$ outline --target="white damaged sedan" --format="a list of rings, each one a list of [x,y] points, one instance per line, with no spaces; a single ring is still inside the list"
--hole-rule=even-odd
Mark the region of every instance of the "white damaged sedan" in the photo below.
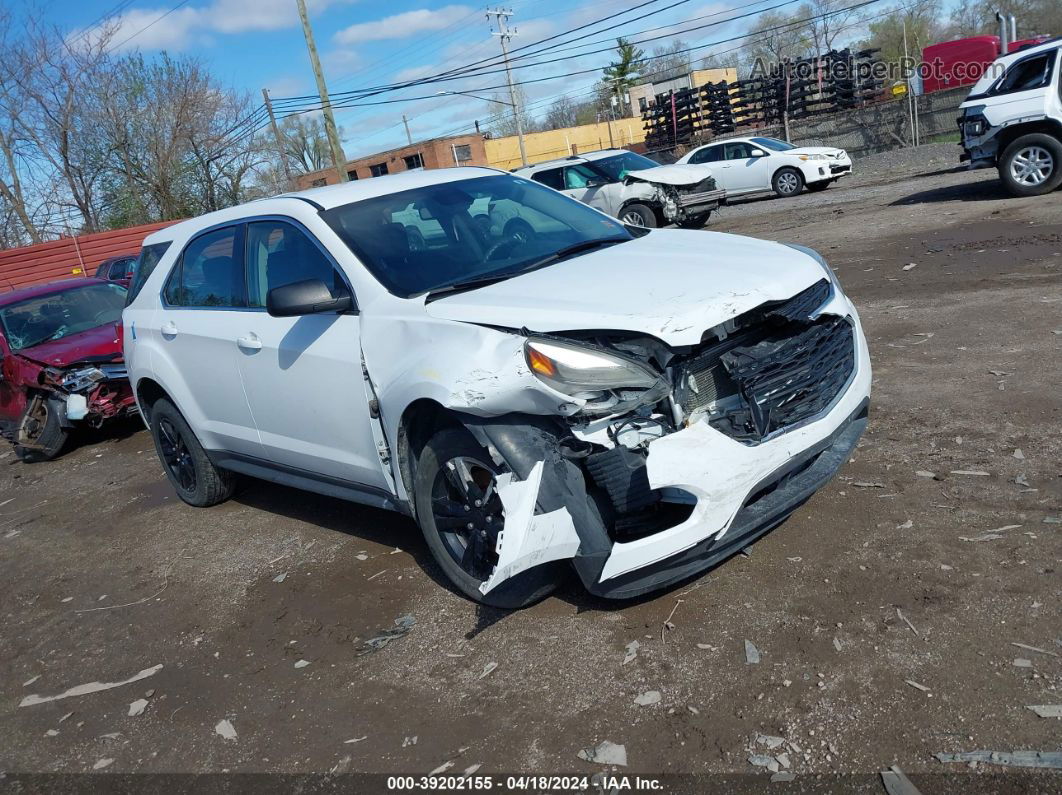
[[[624,599],[671,585],[708,570],[780,524],[833,476],[853,450],[867,422],[872,367],[857,313],[824,260],[810,249],[730,235],[632,227],[532,181],[487,169],[456,168],[398,174],[261,200],[177,224],[149,235],[123,318],[128,371],[164,471],[181,499],[192,506],[210,506],[231,497],[242,474],[407,514],[417,522],[436,561],[459,592],[490,605],[516,608],[542,598],[572,569],[590,593]],[[521,218],[518,235],[500,221]]]

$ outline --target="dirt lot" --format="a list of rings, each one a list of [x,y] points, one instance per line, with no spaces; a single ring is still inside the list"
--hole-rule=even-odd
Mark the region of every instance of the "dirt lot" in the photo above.
[[[770,774],[749,765],[749,753],[787,753],[798,786],[882,792],[870,774],[896,763],[926,792],[1032,790],[1062,792],[1062,774],[1019,774],[937,762],[935,752],[1062,748],[1062,719],[1040,718],[1026,706],[1062,703],[1062,194],[1022,201],[1003,197],[992,173],[878,174],[789,200],[757,200],[724,209],[710,228],[810,245],[825,253],[859,307],[876,368],[871,424],[856,455],[835,480],[779,529],[710,574],[637,603],[609,603],[590,598],[574,584],[529,610],[510,614],[479,608],[444,588],[413,523],[389,514],[253,481],[231,502],[208,511],[184,507],[166,484],[146,432],[131,428],[106,438],[89,437],[53,464],[23,465],[0,449],[0,769],[12,772],[295,772],[362,771],[422,774],[452,760],[451,773],[481,764],[480,773],[592,773],[601,769],[575,754],[604,740],[625,745],[630,773],[756,773],[740,781],[766,785]],[[90,681],[117,682],[158,665],[161,669],[137,682],[97,693],[19,707],[30,693],[49,697]],[[365,644],[406,615],[416,619],[412,629],[378,650]],[[771,750],[755,742],[756,734],[783,736],[788,745]],[[642,707],[634,699],[650,689],[661,692],[660,702]],[[745,640],[760,649],[761,663],[746,663]],[[637,657],[623,665],[626,646],[637,639]],[[836,773],[865,775],[839,784]]]

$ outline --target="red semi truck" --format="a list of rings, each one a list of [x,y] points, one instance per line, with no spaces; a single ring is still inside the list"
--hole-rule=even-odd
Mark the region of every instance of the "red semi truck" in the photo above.
[[[1000,37],[995,35],[983,35],[930,45],[922,50],[922,59],[926,65],[922,81],[924,94],[962,86],[974,85],[985,71],[1003,52]],[[1005,53],[1010,53],[1045,42],[1048,37],[1041,36],[1006,43]]]

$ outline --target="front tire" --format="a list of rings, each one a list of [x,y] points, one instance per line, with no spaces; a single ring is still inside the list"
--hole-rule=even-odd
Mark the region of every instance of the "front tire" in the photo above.
[[[775,193],[780,197],[789,197],[798,195],[804,187],[804,178],[800,171],[794,168],[784,167],[776,171],[772,179],[772,187]]]
[[[1007,192],[1016,197],[1043,195],[1052,192],[1062,184],[1062,142],[1049,134],[1034,133],[1019,137],[1006,148],[998,164],[999,176]]]
[[[623,208],[620,213],[620,219],[623,223],[648,228],[656,228],[658,225],[656,216],[652,209],[645,205],[637,203],[632,203]]]
[[[62,427],[59,412],[59,403],[55,400],[32,398],[20,425],[22,433],[18,435],[33,444],[29,446],[16,444],[15,451],[16,457],[25,463],[37,463],[52,460],[60,453],[68,437],[68,431]]]
[[[497,492],[495,478],[499,470],[484,449],[464,429],[446,428],[438,431],[427,442],[418,457],[414,482],[414,499],[419,523],[432,556],[456,589],[471,600],[497,608],[514,609],[525,607],[544,598],[557,587],[561,569],[555,564],[545,564],[520,573],[497,586],[485,595],[478,588],[489,577],[498,560],[496,549],[497,532],[504,528],[504,510]]]
[[[207,507],[226,501],[235,491],[236,477],[233,473],[217,468],[209,458],[187,422],[173,404],[165,399],[158,399],[150,409],[150,428],[159,459],[167,476],[180,498],[188,504],[197,507]]]

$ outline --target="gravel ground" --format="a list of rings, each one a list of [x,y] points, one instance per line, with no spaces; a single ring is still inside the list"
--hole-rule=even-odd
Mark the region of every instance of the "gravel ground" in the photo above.
[[[1059,775],[939,763],[936,752],[1062,749],[1062,722],[1034,714],[1027,706],[1062,703],[1062,523],[1062,314],[1062,193],[1035,199],[1006,199],[990,172],[938,173],[887,181],[899,161],[886,160],[821,194],[745,202],[712,218],[712,229],[809,244],[826,254],[858,306],[871,344],[876,376],[869,430],[839,477],[751,550],[690,583],[636,602],[609,603],[591,598],[573,584],[531,609],[509,614],[477,607],[445,588],[413,524],[398,516],[253,481],[226,505],[199,511],[177,502],[161,473],[146,433],[131,426],[103,437],[90,435],[53,463],[27,466],[0,450],[0,769],[14,773],[325,772],[426,773],[450,761],[454,773],[481,764],[480,773],[593,773],[609,769],[576,756],[606,740],[626,746],[626,773],[732,775],[726,791],[881,792],[877,771],[898,764],[923,792],[1062,792]],[[100,692],[19,706],[31,694],[53,697],[86,682],[120,682],[148,670],[144,679]],[[788,790],[748,757],[783,753],[797,779]],[[416,623],[378,651],[366,643],[406,615]],[[701,792],[722,779],[693,778],[675,784]],[[761,662],[746,663],[746,640],[759,649]],[[658,703],[638,704],[646,691],[660,691]],[[633,660],[622,662],[632,641],[641,644]]]

